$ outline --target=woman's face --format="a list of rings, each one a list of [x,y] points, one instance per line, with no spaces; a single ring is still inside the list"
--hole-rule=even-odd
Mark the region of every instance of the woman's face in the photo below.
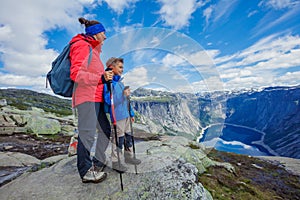
[[[102,45],[103,43],[106,38],[105,32],[101,32],[95,35],[94,36],[96,40],[98,40]]]

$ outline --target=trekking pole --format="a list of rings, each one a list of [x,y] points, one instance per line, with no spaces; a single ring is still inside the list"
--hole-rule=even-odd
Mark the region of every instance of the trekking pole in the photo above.
[[[118,147],[119,149],[119,144],[117,134],[117,127],[115,113],[114,107],[113,94],[112,82],[110,82],[110,86],[109,90],[110,92],[111,108],[112,117],[110,118],[112,118],[113,126],[115,134],[115,140],[117,153],[119,169],[120,180],[121,188],[122,192],[123,190],[123,185],[122,176],[122,172],[120,170],[120,166],[121,162],[120,161],[120,157]]]
[[[130,125],[131,133],[131,137],[133,148],[133,155],[134,159],[136,159],[135,144],[134,142],[133,129],[131,118],[130,119]],[[130,115],[130,104],[131,106],[130,96],[127,96],[128,103],[128,107],[129,117]],[[135,163],[135,172],[137,175],[137,166]]]

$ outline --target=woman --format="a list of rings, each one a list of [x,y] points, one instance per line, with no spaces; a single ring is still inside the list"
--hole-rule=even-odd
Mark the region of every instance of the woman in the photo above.
[[[105,72],[103,64],[100,58],[101,48],[106,37],[104,26],[99,22],[94,20],[90,21],[83,18],[79,18],[79,22],[85,25],[85,34],[79,34],[73,37],[71,41],[70,55],[71,67],[71,72],[70,77],[75,82],[73,91],[74,91],[72,98],[72,106],[76,108],[78,112],[78,135],[77,158],[77,167],[81,178],[84,183],[90,182],[97,183],[102,181],[106,178],[107,174],[98,169],[103,169],[105,165],[105,151],[108,145],[111,130],[109,122],[105,114],[104,109],[102,93],[103,93],[103,85],[110,80],[112,80],[112,72]],[[93,145],[97,128],[99,131],[95,153],[95,156],[91,160],[90,153]]]

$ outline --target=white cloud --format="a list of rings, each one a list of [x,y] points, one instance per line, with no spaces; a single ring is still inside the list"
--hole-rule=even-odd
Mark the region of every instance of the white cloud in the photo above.
[[[193,92],[195,93],[201,91],[222,91],[224,88],[224,84],[221,79],[217,76],[212,76],[204,80],[198,81],[191,83],[187,84],[183,84],[177,85],[176,90],[176,91],[185,92]]]
[[[187,26],[189,25],[189,21],[192,16],[192,15],[198,7],[203,5],[203,3],[202,2],[198,2],[195,0],[175,0],[171,1],[167,0],[158,0],[162,5],[160,10],[159,11],[160,16],[167,26],[170,26],[177,30]]]
[[[203,11],[203,15],[205,18],[206,24],[208,24],[210,18],[211,18],[213,10],[213,6],[211,6],[207,8]]]
[[[255,37],[269,30],[274,27],[282,25],[286,22],[289,22],[299,18],[300,1],[298,0],[292,1],[294,0],[270,0],[268,1],[262,1],[259,5],[267,6],[267,7],[271,8],[269,12],[266,13],[264,17],[262,17],[262,18],[252,30],[253,36],[251,37]],[[279,12],[276,10],[281,10],[279,11],[284,13],[279,17],[275,19],[269,17],[275,13],[273,12]]]
[[[81,16],[84,5],[93,3],[93,0],[78,0],[71,3],[67,0],[42,1],[30,0],[22,1],[12,0],[3,2],[2,1],[0,19],[1,23],[0,32],[0,47],[1,59],[4,68],[0,69],[0,70],[11,74],[11,76],[6,75],[1,77],[6,77],[11,85],[23,83],[25,85],[29,84],[29,80],[32,78],[34,84],[44,84],[44,81],[40,82],[35,82],[35,80],[41,80],[37,76],[45,75],[51,67],[51,63],[58,54],[52,49],[47,49],[46,47],[48,40],[45,35],[45,31],[50,31],[54,29],[60,29],[65,28],[71,33],[77,33],[81,28],[78,20],[78,16]],[[1,85],[5,83],[2,79]],[[12,78],[15,77],[15,82]]]
[[[46,79],[42,77],[31,77],[22,75],[4,74],[0,74],[0,85],[3,86],[23,86],[28,87],[30,86],[41,85],[41,81],[44,85],[43,85],[45,88],[46,84]]]
[[[168,67],[182,65],[185,61],[184,59],[176,55],[172,54],[167,54],[162,60],[163,65],[166,66],[170,66]]]
[[[230,69],[226,70],[226,73],[222,73],[221,76],[222,79],[230,79],[238,77],[240,78],[243,77],[247,77],[253,74],[251,70],[246,69],[232,68],[234,69]]]
[[[296,4],[299,3],[299,0],[264,0],[259,3],[260,6],[264,6],[275,9],[276,10],[277,10],[283,9],[291,7]]]
[[[114,31],[114,32],[119,33],[123,33],[129,31],[133,29],[142,28],[143,26],[143,24],[139,23],[135,23],[137,24],[132,24],[129,26],[121,26],[121,27],[118,25],[117,25],[113,27]]]
[[[299,83],[300,71],[296,71],[298,72],[288,72],[285,74],[275,79],[275,82],[279,84],[280,85],[299,85]]]
[[[217,50],[202,50],[204,51],[199,51],[195,53],[192,54],[188,54],[184,55],[188,60],[190,63],[196,66],[211,66],[213,65],[213,61],[212,58],[216,57],[219,53],[219,51]]]
[[[138,67],[128,72],[124,75],[124,84],[126,85],[130,85],[131,91],[133,91],[138,88],[146,85],[149,84],[148,73],[147,69],[144,67]]]
[[[217,50],[201,50],[203,51],[199,51],[192,53],[181,53],[173,52],[176,54],[167,54],[162,60],[163,65],[172,66],[188,65],[188,64],[192,65],[196,67],[198,66],[203,67],[205,66],[210,67],[213,65],[214,65],[213,60],[213,58],[217,56],[219,53],[219,51]]]
[[[261,77],[255,76],[251,76],[253,77],[236,77],[224,83],[225,87],[224,85],[225,88],[230,90],[233,89],[252,88],[257,88],[263,86],[268,86],[272,85],[273,81],[273,77],[267,76]]]
[[[215,23],[220,20],[227,21],[233,11],[234,11],[235,7],[239,1],[235,0],[228,1],[226,0],[219,0],[217,4],[213,5],[212,5],[204,10],[203,15],[205,17],[206,21],[206,26],[208,26],[212,20],[212,23]]]
[[[276,85],[293,85],[300,82],[299,72],[288,72],[293,68],[300,68],[300,36],[296,35],[296,36],[287,35],[283,37],[279,37],[276,35],[272,35],[262,39],[248,48],[235,54],[222,57],[217,57],[215,60],[217,64],[217,68],[219,69],[222,79],[226,79],[226,88],[229,89],[253,87]],[[281,73],[278,73],[280,69]]]
[[[101,0],[99,1],[100,3],[104,1],[105,2],[116,12],[119,14],[122,14],[124,9],[127,8],[131,7],[132,9],[132,6],[139,0]]]
[[[249,12],[247,16],[249,18],[259,12],[256,10]]]
[[[75,2],[71,4],[67,2],[59,1],[21,1],[12,0],[2,4],[2,9],[0,19],[5,26],[1,28],[0,41],[3,46],[4,52],[3,58],[5,65],[5,70],[18,74],[22,74],[35,75],[40,72],[39,66],[43,66],[51,61],[55,55],[53,54],[53,50],[48,50],[44,48],[47,43],[47,38],[43,35],[44,31],[62,27],[71,27],[80,23],[77,22],[77,17],[81,10],[81,5]],[[3,37],[8,30],[12,33],[8,39],[7,35]],[[11,13],[14,10],[17,10],[12,18]],[[36,62],[36,66],[31,66],[32,62]],[[18,69],[10,66],[18,66]],[[45,67],[43,72],[47,72]],[[45,58],[47,59],[45,63]]]

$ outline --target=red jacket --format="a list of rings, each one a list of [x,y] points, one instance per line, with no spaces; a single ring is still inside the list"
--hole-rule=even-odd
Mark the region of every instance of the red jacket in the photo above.
[[[82,34],[78,34],[69,42],[74,44],[72,44],[70,50],[70,57],[71,65],[70,72],[70,77],[75,83],[75,90],[72,97],[72,103],[73,107],[85,102],[103,102],[103,85],[101,77],[104,73],[104,67],[102,62],[100,59],[101,46],[99,41],[95,40],[93,37]],[[90,46],[92,49],[92,58],[90,63],[88,67],[88,61],[90,53]]]

